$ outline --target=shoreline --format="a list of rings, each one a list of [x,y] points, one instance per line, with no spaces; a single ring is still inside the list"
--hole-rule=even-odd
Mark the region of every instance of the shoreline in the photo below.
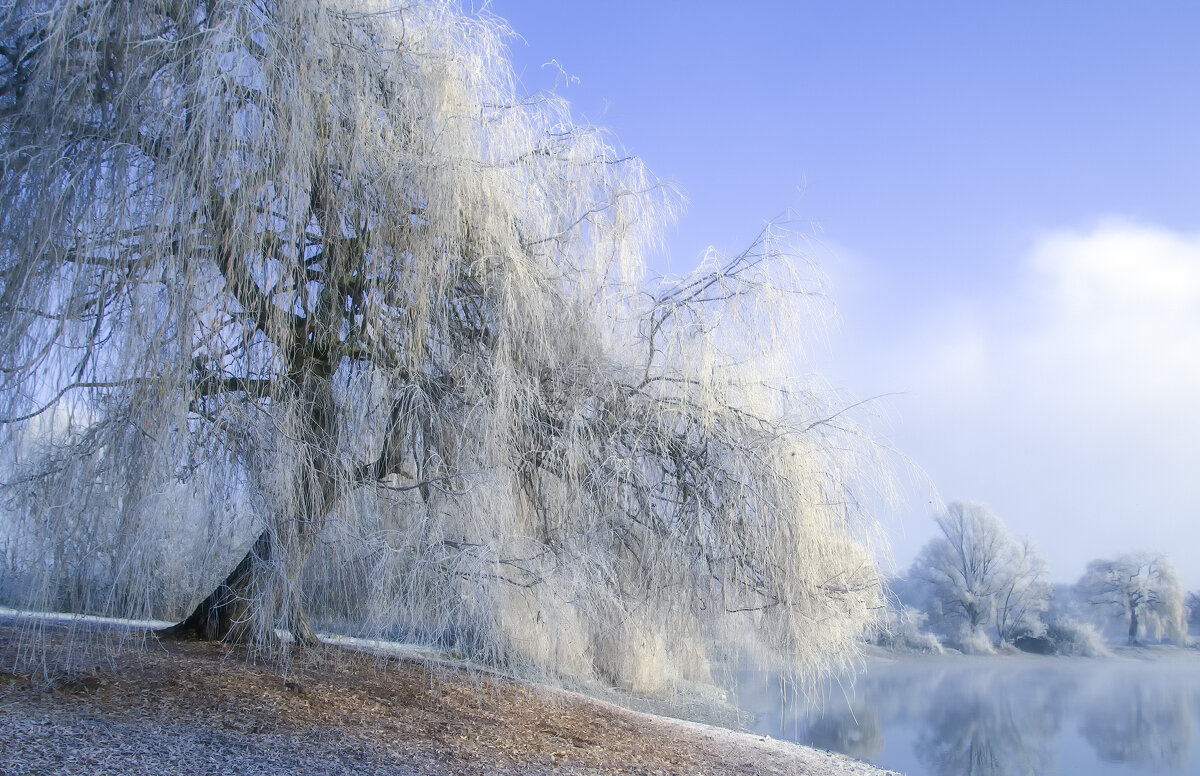
[[[295,658],[284,675],[276,664],[253,663],[224,645],[193,642],[160,642],[150,635],[141,648],[106,649],[102,626],[88,629],[95,641],[72,647],[70,669],[13,674],[23,633],[10,617],[0,618],[0,772],[19,774],[203,774],[277,776],[285,773],[340,774],[637,774],[671,776],[746,774],[828,776],[882,776],[893,773],[847,757],[749,733],[632,710],[573,691],[495,675],[418,656],[355,655],[338,645]],[[42,626],[65,635],[68,625],[59,622]],[[144,638],[143,630],[124,633],[126,638]]]

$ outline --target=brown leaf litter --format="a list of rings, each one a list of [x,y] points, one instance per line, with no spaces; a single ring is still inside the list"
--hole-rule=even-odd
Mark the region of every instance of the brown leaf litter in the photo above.
[[[572,693],[426,660],[369,656],[335,646],[298,654],[285,672],[275,663],[250,662],[244,653],[216,643],[160,642],[149,634],[139,648],[112,649],[112,639],[67,640],[67,626],[40,626],[52,660],[31,673],[14,673],[19,651],[27,648],[28,633],[9,619],[2,619],[0,633],[0,774],[177,774],[222,776],[296,774],[629,774],[676,776],[699,774],[855,774],[866,776],[883,772],[847,758],[745,734],[638,713]]]

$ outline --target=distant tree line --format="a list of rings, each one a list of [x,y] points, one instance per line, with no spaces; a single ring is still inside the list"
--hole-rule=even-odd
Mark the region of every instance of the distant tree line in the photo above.
[[[1192,612],[1200,613],[1200,593],[1185,594],[1173,566],[1162,553],[1140,552],[1091,561],[1075,585],[1051,585],[1046,564],[1030,541],[1015,538],[1001,519],[979,503],[953,502],[935,518],[939,533],[920,551],[905,577],[892,581],[890,603],[876,640],[883,646],[940,652],[946,646],[972,653],[1014,648],[1047,653],[1094,655],[1106,651],[1106,641],[1122,640],[1131,646],[1147,641],[1185,644]]]

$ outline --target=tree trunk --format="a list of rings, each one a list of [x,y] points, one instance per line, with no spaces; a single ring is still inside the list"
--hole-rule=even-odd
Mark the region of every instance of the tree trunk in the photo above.
[[[265,599],[272,595],[267,590],[270,575],[277,572],[271,568],[273,542],[269,531],[264,531],[236,567],[216,589],[200,602],[190,615],[181,622],[156,632],[163,639],[195,639],[233,643],[247,643],[258,639],[268,641],[274,640],[273,618]],[[287,627],[297,644],[306,647],[318,646],[319,640],[307,619],[297,591],[293,590],[288,597]]]
[[[310,647],[320,643],[306,616],[296,581],[336,500],[337,468],[328,451],[334,448],[332,384],[327,376],[308,375],[298,392],[301,448],[296,462],[300,470],[296,475],[294,512],[277,516],[272,529],[265,530],[230,574],[184,621],[158,632],[160,637],[244,643],[274,641],[276,624],[286,627],[298,645]]]
[[[1131,645],[1136,645],[1137,643],[1139,624],[1137,608],[1131,608],[1130,613],[1130,624],[1128,634],[1128,643]]]
[[[243,642],[254,638],[254,607],[259,601],[266,577],[270,572],[272,541],[269,531],[264,531],[240,562],[221,584],[201,602],[187,618],[174,626],[158,631],[160,637],[181,639],[194,638],[211,641]]]

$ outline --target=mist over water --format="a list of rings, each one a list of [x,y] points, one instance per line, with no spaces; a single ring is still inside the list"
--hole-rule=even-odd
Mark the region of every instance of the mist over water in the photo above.
[[[1200,743],[1196,724],[1200,718],[1200,656],[1185,652],[1148,660],[1129,657],[1102,659],[1026,657],[910,657],[871,659],[856,681],[831,684],[822,700],[810,706],[780,690],[778,679],[771,674],[747,672],[738,678],[738,703],[758,715],[754,730],[758,733],[836,751],[914,776],[1054,776],[1085,773],[1120,774],[1200,773]]]

